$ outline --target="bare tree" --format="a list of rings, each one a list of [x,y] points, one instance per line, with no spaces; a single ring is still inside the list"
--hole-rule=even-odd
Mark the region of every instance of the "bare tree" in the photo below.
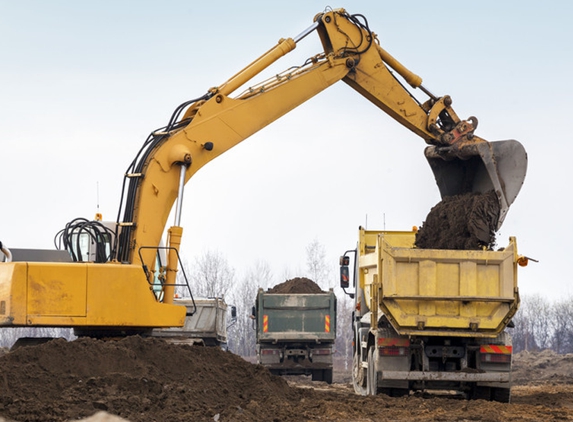
[[[538,295],[522,296],[520,308],[513,319],[515,327],[512,331],[513,344],[516,351],[520,351],[524,350],[531,351],[541,350],[551,347],[550,342],[553,330],[553,313],[548,301],[544,298]]]
[[[255,330],[253,329],[252,308],[254,306],[258,289],[270,287],[273,283],[272,271],[267,263],[262,261],[257,261],[252,267],[248,268],[233,296],[238,315],[236,327],[233,333],[233,337],[236,345],[236,353],[242,356],[253,356],[255,353]]]
[[[237,321],[229,335],[229,347],[233,352],[242,356],[254,356],[255,350],[256,333],[253,327],[252,308],[255,303],[258,288],[266,289],[272,285],[272,273],[268,264],[262,261],[257,261],[252,267],[248,268],[244,276],[232,295],[232,303],[237,307]]]
[[[229,264],[226,258],[217,250],[205,252],[195,260],[194,266],[190,268],[186,267],[186,272],[189,278],[191,289],[194,295],[206,297],[225,297],[233,288],[235,276],[235,271]]]
[[[244,278],[247,285],[253,286],[255,294],[259,287],[265,289],[272,287],[274,284],[274,277],[271,269],[268,263],[264,261],[259,260],[254,263],[254,265],[247,269]],[[252,300],[254,301],[254,296]]]
[[[333,279],[331,281],[331,274],[332,276],[331,268],[326,259],[326,248],[315,238],[306,248],[307,259],[306,260],[306,269],[309,275],[309,277],[324,289],[329,289],[334,287]]]
[[[553,319],[554,327],[552,343],[552,349],[558,353],[573,353],[573,298],[568,298],[553,304]]]
[[[285,266],[282,270],[278,281],[276,282],[284,282],[282,281],[293,279],[291,278],[302,276],[300,275],[305,273],[304,272],[299,265],[295,268]],[[273,286],[268,286],[271,287]]]
[[[531,314],[530,323],[537,347],[542,350],[550,348],[551,344],[550,342],[553,329],[553,323],[554,319],[552,313],[552,307],[547,299],[539,295],[535,295],[526,297],[528,310]]]

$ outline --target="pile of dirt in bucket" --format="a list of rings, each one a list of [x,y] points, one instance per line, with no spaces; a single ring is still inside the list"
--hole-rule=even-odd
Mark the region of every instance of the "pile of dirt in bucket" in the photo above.
[[[270,293],[293,294],[324,293],[324,291],[313,281],[307,278],[301,277],[297,277],[286,281],[275,286],[267,290]]]
[[[471,193],[447,197],[435,206],[431,210],[422,226],[416,234],[416,247],[423,249],[441,249],[472,250],[493,249],[496,241],[495,234],[500,212],[498,199],[494,190],[486,193]]]

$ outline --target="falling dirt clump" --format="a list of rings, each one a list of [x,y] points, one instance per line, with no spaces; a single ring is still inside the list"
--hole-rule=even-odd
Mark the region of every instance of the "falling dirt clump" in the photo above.
[[[486,193],[471,193],[447,197],[435,206],[431,210],[422,226],[417,233],[415,243],[416,247],[423,249],[444,249],[471,250],[492,249],[495,245],[495,234],[500,212],[498,199],[494,190]]]
[[[268,293],[273,293],[288,294],[295,293],[293,294],[318,293],[324,293],[324,291],[313,281],[307,278],[301,277],[297,277],[286,281],[277,285],[272,288],[268,289]]]

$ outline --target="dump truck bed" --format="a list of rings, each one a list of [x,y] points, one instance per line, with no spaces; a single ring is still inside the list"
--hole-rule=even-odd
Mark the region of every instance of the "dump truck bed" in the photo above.
[[[517,310],[519,303],[517,283],[517,256],[515,239],[511,238],[507,247],[500,251],[418,249],[414,247],[415,232],[385,232],[363,231],[360,246],[359,266],[360,270],[360,282],[364,283],[366,298],[371,310],[378,308],[384,313],[397,332],[402,335],[462,336],[469,337],[494,337],[503,331]]]
[[[170,339],[174,342],[189,343],[194,343],[199,342],[208,345],[217,345],[227,343],[227,321],[226,314],[228,306],[222,298],[200,298],[192,299],[191,298],[174,299],[175,304],[187,306],[188,313],[193,313],[185,318],[185,323],[183,327],[170,327],[154,329],[153,336]]]
[[[258,323],[257,338],[258,342],[282,342],[295,341],[334,342],[336,333],[335,327],[336,321],[336,298],[333,291],[322,293],[293,293],[283,294],[266,292],[260,289],[257,298],[257,313]]]

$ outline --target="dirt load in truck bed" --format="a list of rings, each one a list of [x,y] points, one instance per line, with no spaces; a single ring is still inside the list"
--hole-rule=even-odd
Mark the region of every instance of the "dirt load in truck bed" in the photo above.
[[[425,221],[416,236],[416,247],[423,249],[444,249],[471,250],[492,249],[495,245],[495,233],[500,211],[497,196],[493,190],[486,193],[471,193],[447,197],[431,209]]]
[[[268,293],[292,294],[290,293],[300,294],[325,293],[315,282],[307,278],[301,277],[297,277],[286,281],[277,285],[272,288],[268,289]]]
[[[291,381],[271,375],[268,370],[221,349],[169,344],[154,338],[129,337],[121,340],[109,341],[82,339],[71,342],[56,340],[38,346],[24,347],[0,356],[0,421],[68,421],[89,417],[90,421],[101,421],[112,414],[132,422],[167,421],[282,421],[430,421],[504,421],[573,420],[573,355],[557,355],[551,352],[516,354],[515,361],[517,387],[513,388],[512,403],[508,404],[479,400],[469,401],[444,396],[418,395],[396,398],[381,395],[374,397],[357,396],[350,385],[350,370],[341,365],[336,369],[334,384],[310,381],[308,377],[293,377]]]

